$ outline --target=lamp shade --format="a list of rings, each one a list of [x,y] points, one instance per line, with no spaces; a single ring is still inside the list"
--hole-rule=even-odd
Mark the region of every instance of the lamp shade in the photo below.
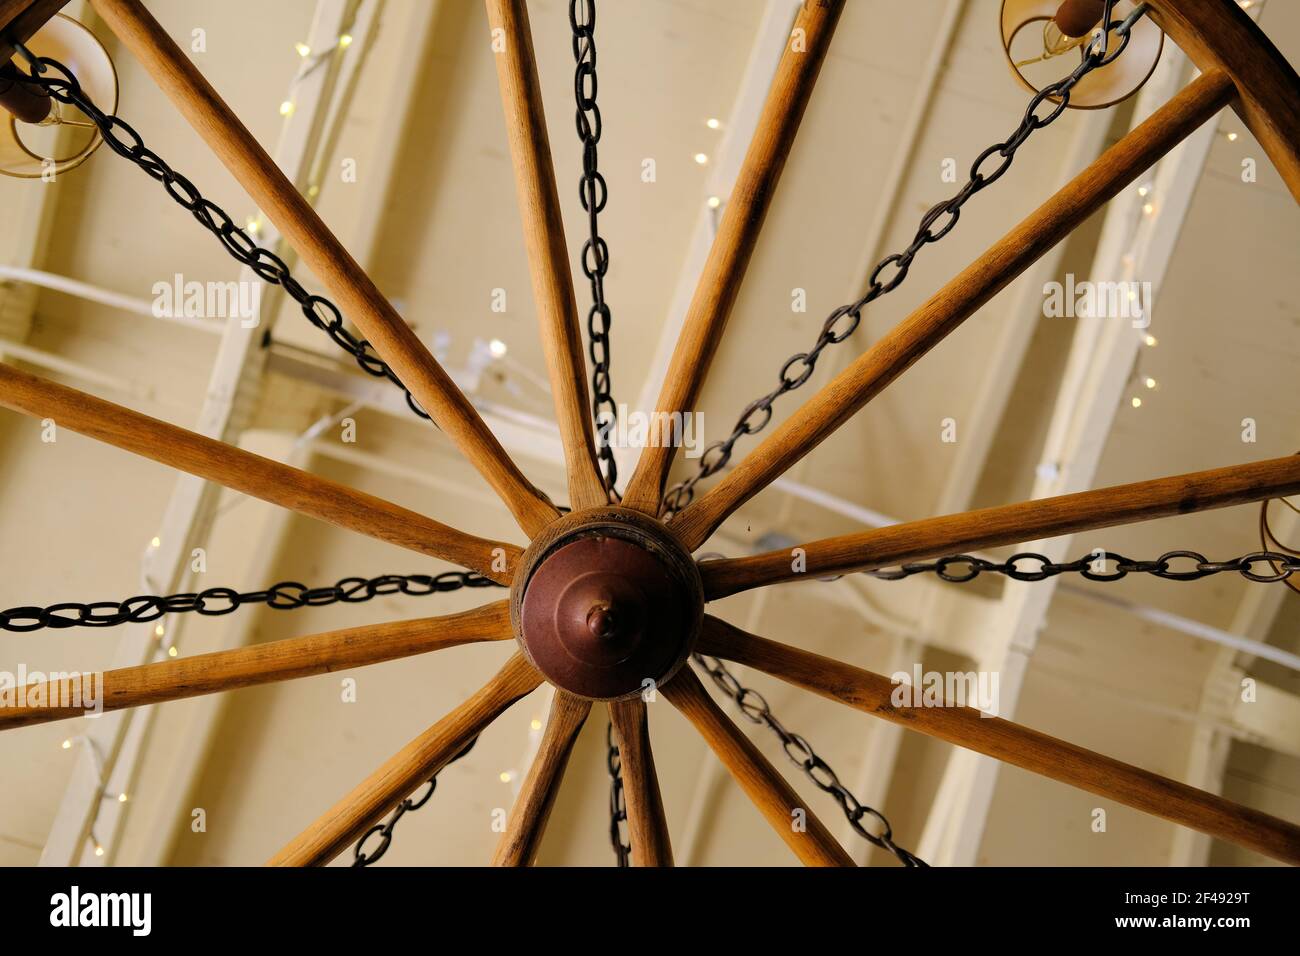
[[[1046,55],[1045,31],[1054,21],[1063,0],[1003,0],[1000,19],[1002,45],[1014,74],[1022,85],[1035,92],[1066,76],[1078,64],[1090,37],[1056,55]],[[1163,47],[1164,33],[1147,17],[1142,17],[1133,25],[1129,43],[1123,54],[1106,66],[1094,69],[1071,90],[1069,105],[1074,108],[1095,109],[1108,107],[1125,99],[1142,86],[1154,71]],[[1124,19],[1136,5],[1130,0],[1118,0],[1112,11],[1112,20]],[[1110,49],[1120,41],[1112,34]]]
[[[40,178],[65,172],[85,161],[103,141],[99,131],[74,107],[56,102],[49,118],[38,124],[24,123],[9,113],[0,111],[0,174],[23,178]],[[83,90],[98,107],[108,113],[116,112],[119,85],[111,58],[93,33],[77,21],[61,14],[52,18],[25,43],[34,56],[52,58],[65,66],[77,79]],[[28,76],[31,72],[23,58],[15,58],[14,63]]]

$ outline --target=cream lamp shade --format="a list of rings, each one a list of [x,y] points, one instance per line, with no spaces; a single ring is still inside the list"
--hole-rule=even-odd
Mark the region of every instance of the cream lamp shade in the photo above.
[[[1067,75],[1080,61],[1089,41],[1100,29],[1100,13],[1094,26],[1081,36],[1068,36],[1060,28],[1061,23],[1081,23],[1079,12],[1090,7],[1085,0],[1003,0],[1000,19],[1002,45],[1015,76],[1027,89],[1037,92]],[[1074,108],[1095,109],[1108,107],[1125,99],[1142,86],[1154,71],[1163,47],[1164,33],[1147,17],[1141,17],[1133,26],[1127,48],[1113,62],[1086,75],[1071,91],[1069,105]],[[1111,11],[1112,22],[1120,21],[1133,11],[1135,4],[1129,0],[1118,0]],[[1110,49],[1114,50],[1119,39],[1112,34]]]
[[[0,174],[21,178],[48,178],[74,168],[87,159],[102,142],[102,138],[89,119],[73,106],[52,101],[49,115],[39,123],[26,123],[0,109]],[[50,20],[25,42],[27,47],[36,57],[49,57],[64,65],[79,82],[83,90],[100,109],[107,113],[116,112],[118,88],[116,73],[111,58],[93,33],[75,20],[61,14]],[[30,75],[30,69],[21,56],[12,60],[21,75]]]

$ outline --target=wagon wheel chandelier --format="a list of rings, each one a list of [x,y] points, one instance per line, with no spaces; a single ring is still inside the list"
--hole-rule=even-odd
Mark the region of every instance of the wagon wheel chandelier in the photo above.
[[[850,857],[745,734],[719,709],[688,662],[694,660],[750,719],[772,728],[795,763],[838,803],[859,834],[911,866],[922,862],[896,844],[884,815],[857,802],[803,737],[786,729],[724,663],[741,663],[848,706],[1290,863],[1300,863],[1299,826],[969,707],[896,707],[889,678],[739,630],[704,611],[707,601],[791,580],[865,572],[888,580],[928,572],[959,582],[989,571],[1029,581],[1075,571],[1101,581],[1139,572],[1185,581],[1228,571],[1256,581],[1286,581],[1300,566],[1293,550],[1263,551],[1219,563],[1188,551],[1139,562],[1118,555],[1054,564],[1035,554],[994,562],[966,552],[1300,493],[1300,455],[899,524],[807,543],[797,563],[786,550],[707,562],[692,557],[726,518],[808,453],[1029,266],[1222,108],[1233,106],[1300,201],[1300,78],[1233,0],[1004,2],[1003,45],[1020,79],[1035,92],[1018,128],[976,158],[964,187],[924,215],[912,244],[878,264],[864,296],[829,315],[813,348],[788,360],[773,391],[749,404],[729,438],[710,447],[696,474],[666,492],[674,444],[646,446],[620,498],[610,449],[610,311],[602,288],[610,254],[598,230],[607,190],[599,171],[594,4],[571,2],[578,132],[584,144],[580,193],[590,230],[580,261],[593,293],[588,328],[594,387],[588,390],[583,347],[525,0],[486,0],[540,327],[565,457],[570,508],[559,509],[518,470],[457,386],[195,67],[138,0],[92,0],[93,7],[258,204],[335,300],[307,293],[286,265],[164,161],[113,111],[116,88],[89,46],[65,39],[89,59],[74,66],[42,51],[41,30],[64,4],[59,0],[0,2],[0,104],[24,123],[62,122],[94,129],[67,163],[81,162],[101,142],[151,176],[240,262],[285,291],[363,370],[405,389],[411,409],[432,420],[478,470],[529,538],[527,547],[476,537],[362,492],[169,424],[0,363],[0,404],[286,508],[468,569],[439,575],[392,575],[311,589],[291,581],[256,593],[217,588],[198,593],[0,612],[5,630],[110,625],[186,612],[225,614],[247,603],[282,608],[472,587],[508,587],[509,597],[459,614],[365,626],[106,672],[100,689],[104,710],[129,708],[381,662],[469,643],[515,640],[519,649],[484,687],[408,744],[270,859],[278,865],[324,865],[353,845],[360,865],[381,857],[401,816],[430,799],[440,770],[467,751],[500,713],[547,681],[556,689],[543,737],[492,862],[524,866],[534,861],[571,749],[594,704],[605,703],[611,720],[613,843],[636,866],[672,865],[672,852],[648,734],[646,689],[660,693],[693,724],[778,835],[806,865],[853,865]],[[1007,173],[1020,146],[1070,106],[1101,107],[1125,98],[1146,79],[1167,35],[1201,69],[1201,75],[1113,146],[790,415],[715,484],[697,496],[697,484],[728,466],[736,442],[765,428],[779,397],[806,384],[823,349],[849,339],[867,305],[900,285],[920,250],[953,231],[966,202]],[[807,0],[799,13],[689,310],[655,409],[665,418],[695,406],[845,1]],[[0,729],[70,718],[81,710],[46,704],[74,699],[66,681],[26,687],[27,703],[0,708]],[[1034,64],[1070,65],[1067,75],[1038,85]],[[1016,51],[1024,35],[1038,37],[1042,50]]]

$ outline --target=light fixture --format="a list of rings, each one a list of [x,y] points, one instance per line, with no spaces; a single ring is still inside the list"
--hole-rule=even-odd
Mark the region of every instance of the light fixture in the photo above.
[[[1074,69],[1088,42],[1098,33],[1105,8],[1104,0],[1003,0],[1000,22],[1003,48],[1015,77],[1034,93],[1060,79]],[[1147,16],[1134,23],[1124,54],[1105,66],[1095,69],[1078,82],[1071,91],[1069,105],[1074,108],[1099,109],[1114,105],[1136,92],[1151,76],[1162,51],[1164,34]],[[1134,9],[1132,0],[1118,0],[1112,10],[1112,20],[1122,20]],[[1112,53],[1121,39],[1111,33],[1109,49]]]
[[[75,107],[55,101],[21,80],[32,72],[23,57],[17,56],[11,62],[12,76],[0,79],[0,174],[29,179],[49,178],[75,168],[87,159],[103,141],[98,129]],[[34,56],[51,58],[66,66],[76,78],[87,97],[108,115],[116,112],[119,82],[111,59],[99,40],[83,25],[61,13],[51,19],[24,44]]]

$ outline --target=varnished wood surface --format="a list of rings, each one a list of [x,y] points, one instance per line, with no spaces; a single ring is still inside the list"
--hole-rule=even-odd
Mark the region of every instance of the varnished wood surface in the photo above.
[[[1300,826],[997,717],[986,717],[970,706],[898,707],[891,699],[897,686],[885,677],[822,656],[754,636],[709,615],[698,651],[758,669],[786,682],[908,728],[991,757],[1292,864],[1300,864]]]
[[[1234,0],[1151,0],[1151,17],[1188,55],[1202,71],[1224,70],[1233,80],[1241,95],[1233,105],[1244,123],[1259,142],[1294,197],[1300,203],[1300,78],[1291,64]]]
[[[423,554],[447,560],[479,572],[499,582],[509,584],[521,552],[517,546],[471,536],[382,499],[187,430],[19,370],[0,361],[0,405],[39,419],[53,419],[56,428],[65,428],[288,509]],[[498,555],[506,562],[505,570],[492,569]],[[95,478],[87,477],[87,488],[94,487]]]
[[[673,867],[671,843],[650,740],[646,705],[640,698],[610,702],[607,706],[619,751],[627,814],[628,832],[633,866],[641,867]]]
[[[793,28],[802,31],[799,48],[788,40],[734,186],[727,200],[719,227],[689,307],[654,410],[665,415],[692,411],[736,300],[760,232],[844,6],[843,0],[805,0]],[[623,505],[653,515],[659,514],[662,492],[676,450],[671,443],[649,443],[643,450],[623,497]]]
[[[513,639],[507,601],[500,601],[463,613],[356,627],[136,666],[43,683],[37,706],[0,706],[0,730],[81,716],[86,713],[87,691],[105,712],[158,703],[359,667],[468,643]],[[75,703],[79,706],[52,706],[54,702]]]
[[[695,727],[769,824],[806,866],[854,866],[853,861],[791,786],[729,718],[718,708],[689,665],[658,689]],[[796,829],[796,821],[801,819],[804,830]]]
[[[436,774],[514,702],[536,689],[542,678],[517,652],[496,676],[478,692],[408,744],[267,862],[272,866],[317,866],[326,864],[349,847],[370,828]]]
[[[494,52],[512,160],[539,325],[567,467],[571,505],[576,511],[609,503],[596,461],[583,334],[579,322],[569,259],[527,9],[524,0],[487,0],[488,21],[495,35],[502,38],[503,49]]]
[[[591,701],[557,689],[539,748],[508,818],[506,831],[500,840],[492,861],[493,866],[530,866],[534,863],[572,751],[592,706]]]
[[[170,100],[264,212],[303,261],[325,285],[347,319],[352,321],[424,408],[508,506],[523,530],[531,537],[559,514],[514,465],[474,408],[416,335],[210,84],[139,0],[91,0],[95,9],[122,43],[143,65]]]
[[[688,551],[698,549],[724,519],[822,442],[874,397],[1111,198],[1150,168],[1157,160],[1228,103],[1235,90],[1226,74],[1219,72],[1201,76],[1112,147],[920,307],[869,348],[780,425],[715,486],[673,518],[671,525]]]
[[[800,545],[804,553],[799,572],[790,548],[737,559],[707,561],[699,564],[708,601],[767,584],[892,566],[913,561],[1230,506],[1300,493],[1300,455],[1082,492],[893,525]],[[1093,540],[1087,547],[1105,546]]]

